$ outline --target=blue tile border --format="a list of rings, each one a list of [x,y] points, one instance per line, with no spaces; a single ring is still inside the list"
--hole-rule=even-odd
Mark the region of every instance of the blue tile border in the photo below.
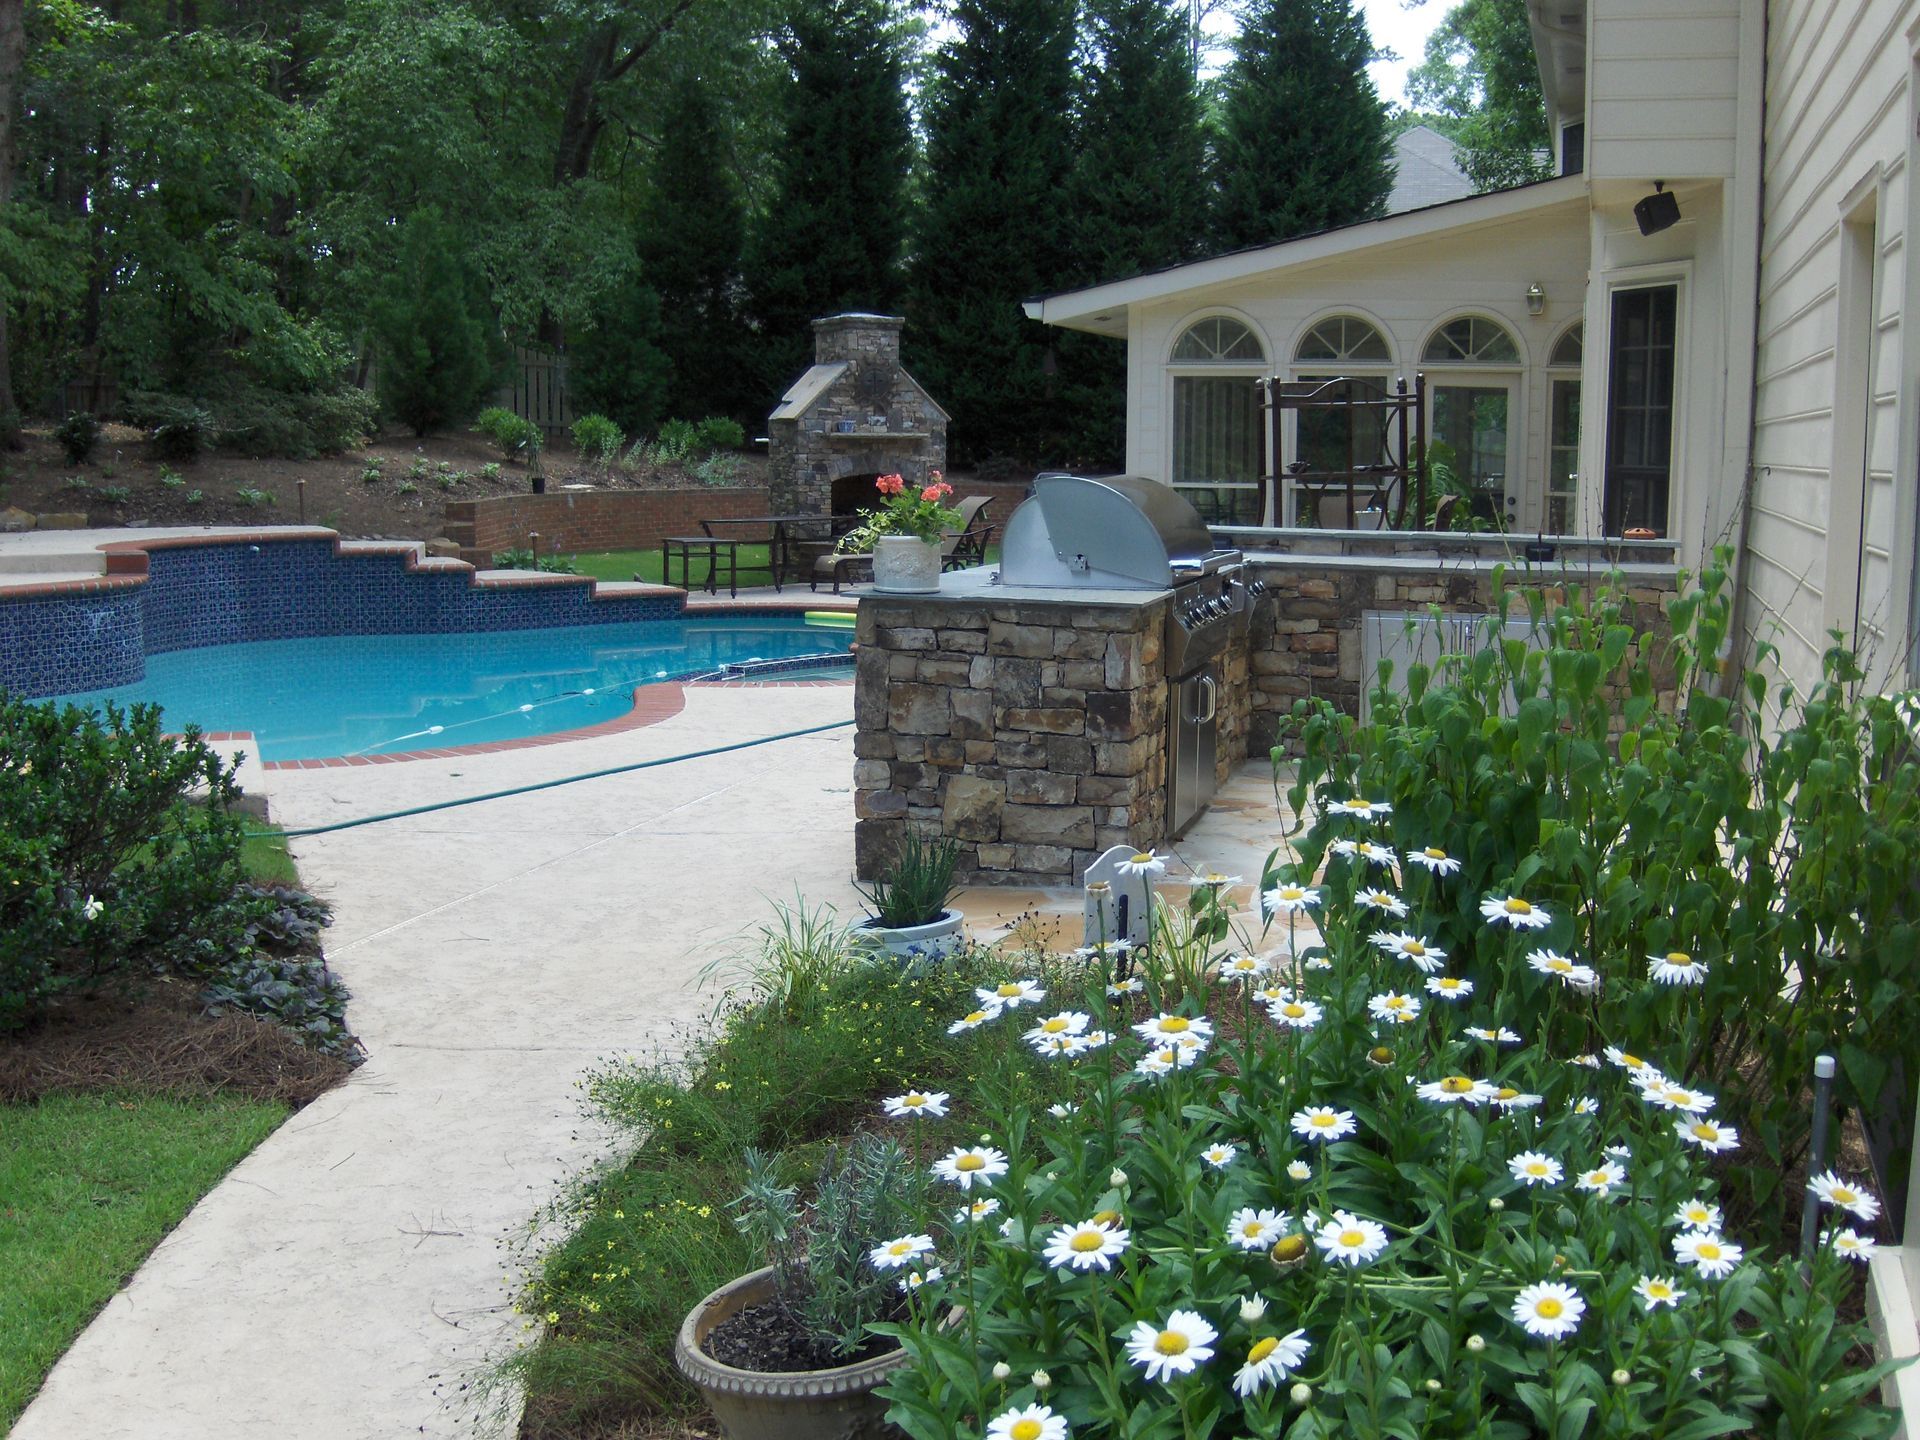
[[[419,562],[412,546],[342,548],[337,536],[311,531],[290,537],[265,535],[139,542],[109,546],[109,579],[23,587],[12,595],[0,590],[0,688],[30,698],[119,685],[143,678],[148,655],[214,645],[315,636],[476,632],[618,623],[679,617],[685,609],[684,593],[601,593],[591,579],[559,576],[477,584],[471,565]]]

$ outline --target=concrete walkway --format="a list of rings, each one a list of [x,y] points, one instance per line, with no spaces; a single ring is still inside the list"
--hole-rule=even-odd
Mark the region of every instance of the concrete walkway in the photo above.
[[[675,1043],[675,1026],[705,1016],[712,1001],[692,988],[700,971],[798,891],[850,914],[852,729],[294,842],[306,884],[337,904],[328,957],[356,994],[349,1015],[370,1056],[349,1082],[293,1117],[196,1208],[63,1358],[12,1434],[20,1440],[395,1440],[395,1436],[511,1435],[513,1419],[474,1401],[474,1376],[522,1333],[508,1306],[512,1246],[541,1206],[598,1153],[603,1139],[581,1121],[574,1081],[600,1057]],[[514,752],[362,768],[254,773],[284,825],[315,825],[851,717],[852,687],[763,690],[697,687],[679,717],[627,734]]]

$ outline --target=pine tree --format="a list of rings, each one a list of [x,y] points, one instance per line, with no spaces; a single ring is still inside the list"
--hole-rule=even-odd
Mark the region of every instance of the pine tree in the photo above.
[[[664,417],[674,368],[659,346],[660,306],[657,294],[636,275],[629,274],[596,309],[595,323],[582,334],[572,351],[569,375],[575,414],[598,412],[614,419],[628,436],[650,434]]]
[[[1350,0],[1258,0],[1245,14],[1226,76],[1213,168],[1213,242],[1218,251],[1261,245],[1380,215],[1392,183],[1385,112],[1365,68],[1373,52],[1365,22]]]
[[[744,337],[737,306],[746,212],[740,184],[729,163],[732,147],[727,121],[710,86],[691,74],[678,78],[664,122],[637,245],[642,280],[658,295],[660,314],[659,344],[673,364],[665,406],[668,415],[691,419],[714,415],[742,419],[757,397],[751,379],[744,374]]]
[[[1194,258],[1205,241],[1206,203],[1201,105],[1191,67],[1189,7],[1185,0],[1088,0],[1070,209],[1075,238],[1065,281],[1076,286],[1102,283]],[[1123,340],[1065,331],[1057,339],[1062,417],[1066,424],[1057,457],[1067,463],[1117,468],[1124,452],[1126,350]]]
[[[904,58],[900,19],[892,0],[796,0],[778,41],[790,71],[773,197],[755,230],[749,251],[748,286],[761,339],[762,387],[770,402],[811,358],[811,319],[845,310],[891,312],[901,303],[906,178],[912,155],[912,135],[904,88]]]
[[[918,220],[906,335],[909,366],[953,417],[948,439],[956,464],[1000,454],[1041,459],[1058,405],[1048,361],[1054,335],[1023,316],[1022,300],[1061,287],[1071,246],[1068,182],[1072,141],[1070,114],[1075,36],[1073,0],[957,0],[949,15],[959,35],[937,54],[926,104],[927,158],[926,199]]]
[[[433,206],[409,215],[402,228],[395,266],[372,307],[370,323],[379,358],[378,389],[387,411],[420,434],[471,417],[499,368],[504,351],[480,275],[463,254],[452,229]]]

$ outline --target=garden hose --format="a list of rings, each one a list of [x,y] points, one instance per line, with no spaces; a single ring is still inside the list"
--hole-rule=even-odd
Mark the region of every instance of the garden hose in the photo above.
[[[317,826],[279,831],[247,832],[249,838],[297,838],[319,835],[563,786],[741,750],[848,727],[857,722],[847,719],[684,753],[454,799]]]

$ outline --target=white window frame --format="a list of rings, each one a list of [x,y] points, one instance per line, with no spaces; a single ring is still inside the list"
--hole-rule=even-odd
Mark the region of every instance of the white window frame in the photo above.
[[[1176,481],[1175,469],[1178,450],[1176,390],[1178,378],[1244,378],[1250,385],[1271,373],[1274,348],[1271,338],[1252,316],[1230,307],[1211,306],[1184,317],[1173,327],[1166,346],[1162,383],[1162,402],[1165,419],[1163,449],[1163,472],[1170,489],[1235,489],[1256,491],[1264,488],[1258,477],[1251,483],[1227,485],[1197,485]],[[1262,361],[1176,361],[1171,356],[1191,328],[1209,319],[1225,317],[1245,326],[1264,352]],[[1261,425],[1260,446],[1263,466],[1271,471],[1270,439]]]
[[[1611,411],[1612,306],[1615,292],[1671,285],[1675,287],[1675,345],[1672,447],[1673,466],[1668,495],[1668,539],[1680,543],[1677,521],[1688,514],[1692,498],[1685,487],[1690,474],[1686,446],[1689,435],[1691,315],[1694,261],[1688,258],[1610,268],[1601,274],[1598,313],[1587,317],[1589,332],[1583,343],[1583,423],[1582,447],[1581,534],[1598,537],[1603,533],[1607,442]],[[1598,404],[1589,404],[1589,397],[1597,397]]]
[[[1574,320],[1555,333],[1546,348],[1542,371],[1546,405],[1543,428],[1543,463],[1535,508],[1522,529],[1544,530],[1554,494],[1552,483],[1556,447],[1554,437],[1554,403],[1556,386],[1569,383],[1581,387],[1581,433],[1575,434],[1573,449],[1574,490],[1568,518],[1569,533],[1577,532],[1580,520],[1581,493],[1586,489],[1586,477],[1582,461],[1584,432],[1588,415],[1583,375],[1586,353],[1585,321],[1583,316]],[[1580,362],[1575,364],[1556,363],[1553,356],[1562,342],[1575,331],[1582,331]]]
[[[1512,495],[1517,502],[1513,512],[1517,526],[1527,501],[1527,489],[1514,490],[1515,479],[1532,471],[1526,452],[1526,408],[1531,402],[1528,349],[1524,335],[1510,319],[1483,307],[1466,307],[1440,317],[1425,330],[1414,353],[1420,357],[1418,367],[1426,379],[1427,432],[1429,443],[1437,438],[1434,409],[1438,391],[1444,387],[1509,389],[1507,433],[1507,471],[1503,477],[1503,496]],[[1428,361],[1425,357],[1429,346],[1448,325],[1468,318],[1490,321],[1498,325],[1514,343],[1517,361],[1494,366],[1480,361]]]

